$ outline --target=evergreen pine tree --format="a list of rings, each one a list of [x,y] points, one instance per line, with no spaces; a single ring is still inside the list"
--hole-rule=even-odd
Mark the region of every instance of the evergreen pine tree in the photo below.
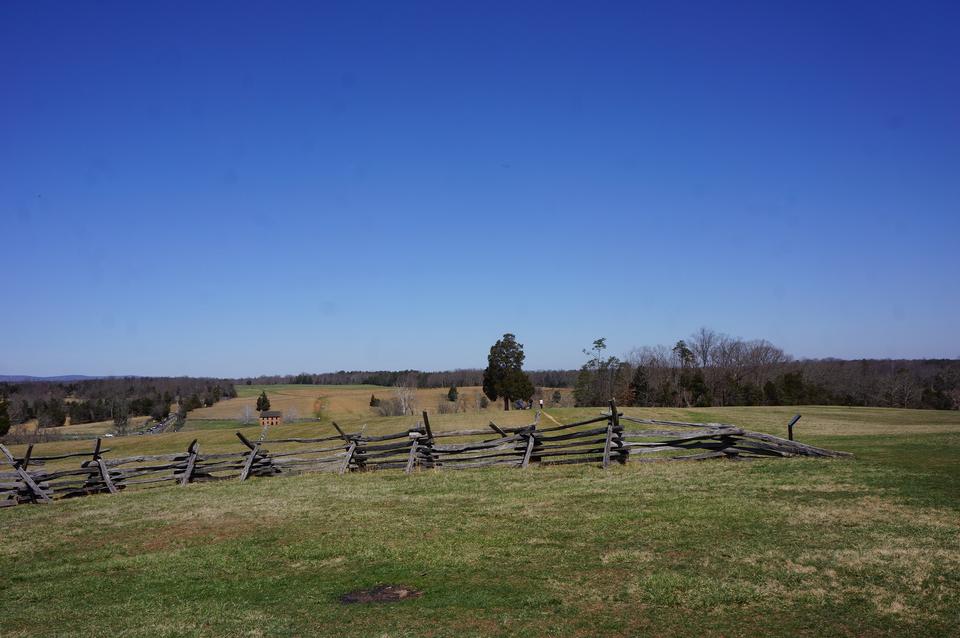
[[[502,398],[504,402],[504,409],[509,410],[511,401],[518,399],[529,400],[534,392],[534,387],[529,378],[522,370],[522,365],[525,358],[522,344],[518,343],[513,334],[507,333],[491,347],[488,359],[488,366],[483,373],[483,392],[492,401]]]

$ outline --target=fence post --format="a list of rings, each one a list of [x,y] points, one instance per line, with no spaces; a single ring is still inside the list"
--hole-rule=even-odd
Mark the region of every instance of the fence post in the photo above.
[[[359,472],[360,471],[366,471],[366,466],[367,454],[366,445],[363,439],[363,434],[368,424],[363,424],[357,434],[353,439],[356,443],[356,448],[354,452],[354,462]]]
[[[431,440],[433,439],[432,431],[430,426],[428,414],[426,410],[422,411],[423,420],[423,424],[428,438]]]
[[[610,404],[611,414],[608,420],[606,436],[604,447],[602,464],[604,469],[608,468],[610,460],[610,456],[614,433],[619,429],[619,415],[615,400],[611,399]]]
[[[345,474],[352,460],[357,447],[357,440],[347,435],[334,420],[330,422],[344,441],[349,444],[347,450],[347,454],[341,466],[338,471],[339,475]]]
[[[521,469],[526,469],[529,465],[536,443],[536,430],[537,422],[535,421],[528,429],[520,434],[526,438],[526,445],[524,455],[521,464]]]
[[[346,457],[338,472],[339,475],[343,475],[349,467],[355,452],[357,445],[357,441],[352,441],[348,449]]]
[[[345,440],[349,440],[349,438],[345,433],[335,421],[331,422],[333,426],[337,431],[341,438]]]
[[[188,447],[187,450],[189,454],[188,461],[180,482],[181,486],[185,486],[191,482],[193,472],[198,454],[198,440],[194,439]]]
[[[428,414],[425,409],[422,413],[424,430],[426,435],[425,439],[420,447],[427,451],[428,462],[427,467],[431,468],[435,468],[435,458],[433,452],[434,438],[430,424]]]
[[[239,479],[241,482],[247,479],[251,471],[254,462],[259,452],[261,445],[259,441],[255,444],[252,443],[243,436],[240,432],[236,432],[237,437],[250,449],[249,455],[246,460],[244,467],[241,472]]]
[[[529,462],[535,445],[535,437],[532,431],[526,435],[527,440],[526,443],[526,447],[523,459],[521,465],[521,469],[525,469],[529,466]]]
[[[409,431],[408,436],[412,439],[405,471],[406,474],[410,474],[414,468],[416,461],[416,457],[419,446],[419,440],[421,435],[419,430],[414,429]]]
[[[102,440],[98,437],[96,441],[91,461],[87,462],[96,465],[99,469],[101,478],[110,493],[113,494],[119,493],[117,489],[110,478],[108,469],[100,454]]]
[[[48,503],[50,502],[50,498],[37,484],[28,473],[9,451],[4,445],[0,444],[0,452],[13,467],[30,491],[30,495],[31,501],[36,502],[38,500]]]
[[[800,420],[801,416],[800,414],[796,414],[789,423],[787,427],[788,427],[788,438],[790,441],[794,441],[793,430],[793,426]]]

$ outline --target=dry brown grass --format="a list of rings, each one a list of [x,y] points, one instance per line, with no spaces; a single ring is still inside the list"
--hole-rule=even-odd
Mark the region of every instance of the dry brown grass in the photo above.
[[[213,406],[192,411],[189,416],[195,419],[237,419],[246,407],[255,408],[257,397],[262,389],[266,391],[273,410],[288,412],[292,409],[301,417],[311,417],[316,399],[322,399],[326,412],[335,418],[346,419],[353,417],[363,419],[376,415],[369,405],[371,393],[381,399],[388,399],[394,396],[394,388],[373,386],[324,386],[302,385],[279,385],[275,386],[238,386],[238,398],[223,400]],[[421,388],[415,390],[417,409],[435,413],[440,402],[446,400],[447,388]],[[477,412],[477,401],[483,390],[478,386],[457,388],[468,411]],[[482,413],[502,413],[502,402],[492,402]],[[553,393],[553,389],[547,389],[548,395]],[[568,395],[570,390],[562,390]]]

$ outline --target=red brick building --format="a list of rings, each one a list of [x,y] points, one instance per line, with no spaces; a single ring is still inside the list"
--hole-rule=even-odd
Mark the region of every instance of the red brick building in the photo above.
[[[261,427],[266,426],[279,425],[282,421],[282,412],[278,411],[261,411],[259,419]]]

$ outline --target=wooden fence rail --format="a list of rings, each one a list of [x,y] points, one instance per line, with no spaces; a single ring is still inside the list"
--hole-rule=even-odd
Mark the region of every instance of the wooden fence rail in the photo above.
[[[623,415],[612,400],[609,411],[595,418],[540,429],[539,412],[531,425],[505,428],[491,422],[489,428],[433,432],[427,412],[410,430],[384,435],[365,435],[363,431],[348,434],[334,422],[335,435],[313,438],[282,438],[251,441],[237,432],[242,449],[235,452],[204,454],[195,439],[184,452],[108,459],[98,438],[92,451],[34,457],[32,444],[19,459],[0,444],[0,507],[29,503],[48,503],[53,500],[102,493],[116,493],[137,487],[188,484],[197,482],[315,472],[349,472],[396,469],[410,473],[417,469],[463,469],[495,466],[525,468],[535,465],[590,463],[606,468],[613,463],[682,461],[724,458],[735,460],[790,456],[843,457],[850,454],[816,447],[727,424],[678,422],[636,418]],[[76,458],[84,459],[79,467],[46,470],[47,462]],[[271,452],[269,445],[303,444],[304,448]],[[452,439],[456,442],[438,444],[437,439]]]

